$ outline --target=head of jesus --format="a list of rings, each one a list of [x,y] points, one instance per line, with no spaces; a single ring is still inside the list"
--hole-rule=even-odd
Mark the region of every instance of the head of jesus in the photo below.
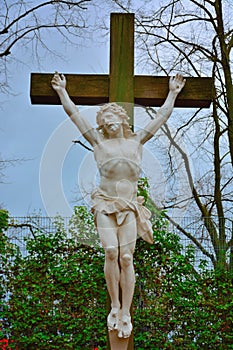
[[[126,139],[127,138],[133,135],[128,122],[129,118],[124,108],[119,105],[116,103],[109,103],[104,105],[103,105],[97,113],[96,121],[98,125],[97,129],[101,131],[105,137],[106,136],[116,133],[122,127],[123,135]]]

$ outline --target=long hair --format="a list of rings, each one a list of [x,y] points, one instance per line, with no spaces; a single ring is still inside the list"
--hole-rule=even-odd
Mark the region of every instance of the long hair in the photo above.
[[[98,125],[97,131],[98,130],[103,133],[104,137],[105,135],[105,133],[103,127],[102,117],[103,113],[107,111],[111,111],[112,112],[120,117],[122,121],[123,133],[124,137],[127,138],[131,137],[131,136],[135,135],[132,131],[128,122],[129,118],[125,109],[121,106],[116,103],[106,103],[108,104],[104,104],[97,113],[96,120],[96,121]]]

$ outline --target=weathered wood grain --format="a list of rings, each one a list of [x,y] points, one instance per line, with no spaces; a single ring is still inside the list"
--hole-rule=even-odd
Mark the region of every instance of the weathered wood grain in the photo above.
[[[119,95],[116,88],[109,96],[109,91],[110,79],[108,75],[91,75],[65,74],[67,81],[67,89],[73,101],[79,105],[93,105],[105,103],[111,101],[126,102],[124,98],[115,100],[112,96],[120,95],[124,90],[121,84]],[[134,76],[134,103],[144,106],[161,106],[165,99],[168,91],[168,85],[169,77],[153,76],[142,76]],[[184,88],[179,95],[176,102],[176,107],[203,107],[208,108],[212,102],[213,96],[213,83],[212,78],[202,77],[204,78],[188,78]],[[50,104],[54,105],[61,103],[56,93],[51,86],[51,81],[53,74],[49,73],[31,73],[31,85],[30,94],[32,104]],[[132,99],[129,97],[128,101]]]

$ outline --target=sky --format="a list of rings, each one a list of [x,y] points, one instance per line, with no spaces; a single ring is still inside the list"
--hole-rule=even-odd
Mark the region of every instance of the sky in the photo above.
[[[89,194],[93,185],[98,179],[98,173],[93,160],[93,155],[82,147],[71,142],[76,139],[83,139],[74,125],[70,122],[61,106],[50,106],[32,105],[30,99],[30,72],[42,72],[51,73],[57,71],[61,73],[109,74],[109,34],[102,37],[93,31],[89,39],[84,37],[79,48],[64,43],[55,33],[50,33],[46,39],[51,48],[56,49],[59,55],[63,55],[64,59],[44,54],[39,66],[32,58],[31,49],[17,46],[15,55],[16,59],[8,65],[8,72],[12,93],[1,97],[2,101],[0,112],[0,146],[1,154],[4,159],[19,159],[14,165],[6,168],[4,182],[0,184],[0,202],[2,207],[8,210],[11,216],[25,216],[39,213],[44,216],[53,216],[58,214],[64,216],[71,216],[74,205],[84,202],[89,205],[90,201]],[[148,171],[147,176],[158,182],[163,176],[161,166],[158,159],[149,151],[145,150],[145,167]],[[96,107],[79,106],[80,110],[84,113],[91,123],[95,124]],[[145,124],[145,118],[139,112],[135,116],[135,125],[139,127]],[[163,196],[166,189],[157,186],[157,196]],[[105,17],[105,22],[110,24],[110,10]],[[95,13],[90,12],[89,16],[91,20]],[[186,188],[182,183],[180,187]]]
[[[0,121],[0,146],[1,154],[4,159],[19,159],[13,166],[7,167],[4,171],[4,183],[0,183],[0,202],[2,207],[7,209],[12,216],[23,216],[40,212],[44,215],[48,215],[41,194],[40,173],[41,161],[46,145],[59,127],[68,120],[61,106],[48,106],[32,105],[30,99],[30,72],[53,72],[57,71],[65,73],[86,73],[91,74],[108,73],[109,43],[107,38],[99,41],[89,40],[86,44],[82,43],[78,49],[63,43],[60,38],[52,34],[46,39],[52,43],[56,42],[57,53],[66,56],[66,60],[54,57],[44,57],[39,68],[36,62],[31,62],[31,49],[26,50],[18,45],[17,49],[16,59],[8,65],[9,78],[12,94],[1,96]],[[61,186],[71,207],[76,196],[74,192],[77,180],[77,167],[86,152],[79,146],[71,143],[78,132],[70,122],[71,128],[66,138],[71,137],[67,154],[64,159],[65,167],[59,170],[62,174],[62,182]],[[57,157],[56,148],[50,162]],[[77,161],[71,160],[73,152]],[[63,136],[56,147],[57,149],[63,140]]]

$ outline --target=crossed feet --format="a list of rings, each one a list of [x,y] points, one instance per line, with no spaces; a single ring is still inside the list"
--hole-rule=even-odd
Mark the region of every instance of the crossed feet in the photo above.
[[[120,317],[119,313],[120,315],[119,309],[115,308],[112,308],[107,318],[107,322],[108,330],[110,331],[117,330],[118,332],[118,337],[121,338],[126,338],[130,337],[132,330],[133,326],[132,328],[131,318],[130,315],[123,315]]]

